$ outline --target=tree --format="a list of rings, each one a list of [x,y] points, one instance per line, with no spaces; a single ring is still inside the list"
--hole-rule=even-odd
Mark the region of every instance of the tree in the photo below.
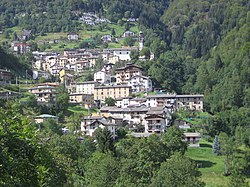
[[[174,153],[176,154],[172,155],[170,159],[169,159],[161,165],[160,169],[153,178],[151,186],[154,187],[184,187],[182,186],[189,187],[200,187],[205,186],[204,182],[199,181],[199,176],[201,176],[201,174],[198,170],[194,162],[193,162],[188,158],[179,153]]]
[[[216,134],[213,145],[213,154],[218,155],[216,156],[220,155],[220,145],[219,138]]]
[[[163,143],[166,147],[166,149],[168,152],[168,156],[172,155],[175,152],[181,152],[183,155],[187,149],[187,143],[183,141],[184,137],[184,136],[183,132],[179,129],[177,127],[173,126],[173,127],[168,128],[166,132],[162,135],[162,139]]]
[[[145,47],[140,51],[140,56],[145,56],[145,59],[150,59],[150,57],[151,53],[149,48]]]
[[[64,88],[64,86],[60,86],[57,88],[57,92],[58,92],[56,96],[56,104],[55,102],[56,111],[57,113],[61,112],[65,112],[67,110],[69,103],[69,95]]]
[[[115,36],[116,34],[115,30],[116,29],[112,28],[111,33],[112,36]]]
[[[246,181],[246,177],[244,171],[246,163],[245,163],[241,160],[238,158],[236,160],[236,157],[233,161],[232,168],[232,174],[230,178],[229,186],[232,187],[248,187],[248,182]]]
[[[116,100],[110,97],[106,97],[108,98],[105,98],[105,104],[108,106],[115,106],[116,102]]]
[[[221,148],[221,154],[224,155],[225,155],[224,166],[225,166],[224,171],[224,175],[226,175],[226,176],[231,174],[232,160],[233,162],[235,148],[234,143],[232,137],[230,137],[225,133],[221,132],[223,133],[220,133],[219,137]]]
[[[108,154],[100,153],[99,154],[98,152],[93,154],[93,155],[86,164],[85,169],[86,167],[85,176],[86,186],[106,187],[108,187],[115,186],[115,182],[117,178],[119,175],[119,162],[117,162],[115,158]]]
[[[128,46],[133,46],[134,45],[134,41],[132,37],[128,36],[130,37],[126,37],[123,42],[123,45]]]
[[[95,137],[97,142],[98,150],[102,153],[108,153],[115,154],[114,140],[111,133],[108,129],[107,127],[103,128],[105,129],[99,128],[95,131]]]
[[[131,60],[131,61],[136,62],[139,58],[139,54],[138,50],[131,50],[130,56]]]

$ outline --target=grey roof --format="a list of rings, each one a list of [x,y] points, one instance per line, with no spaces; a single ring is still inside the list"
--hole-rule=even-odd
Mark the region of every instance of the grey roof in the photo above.
[[[110,118],[117,120],[123,120],[123,117],[117,116],[112,115],[112,116],[107,117]]]
[[[132,99],[130,100],[132,101],[146,101],[146,98],[134,98]]]
[[[132,131],[131,136],[139,138],[146,137],[148,137],[154,133],[145,133],[147,132],[143,133],[137,133],[133,132]]]
[[[82,119],[87,120],[95,120],[102,119],[104,117],[102,116],[86,116]]]
[[[176,98],[185,98],[190,97],[188,98],[193,97],[204,97],[204,95],[200,95],[196,94],[198,95],[176,95]]]
[[[76,83],[77,85],[84,84],[101,84],[99,82],[93,81],[87,81],[83,82],[80,82]]]
[[[126,113],[131,112],[147,112],[148,110],[148,108],[146,107],[142,107],[126,108],[110,107],[103,107],[99,110],[102,112],[106,111],[111,112],[122,112]]]
[[[99,89],[108,88],[131,88],[131,86],[123,85],[107,85],[105,86],[99,86],[95,87],[95,89]]]
[[[177,96],[174,94],[156,94],[152,95],[148,95],[147,98],[174,98]]]
[[[201,137],[200,133],[199,133],[193,132],[195,133],[184,133],[185,137]]]
[[[58,117],[53,115],[47,114],[43,114],[35,117],[38,118],[58,118]]]

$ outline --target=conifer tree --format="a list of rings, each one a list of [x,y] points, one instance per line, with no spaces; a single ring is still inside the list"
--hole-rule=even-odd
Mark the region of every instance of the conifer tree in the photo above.
[[[213,154],[218,155],[216,156],[220,155],[220,145],[219,138],[216,134],[213,145]]]

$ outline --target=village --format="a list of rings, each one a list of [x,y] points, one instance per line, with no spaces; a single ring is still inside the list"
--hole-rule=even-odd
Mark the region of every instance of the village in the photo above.
[[[83,49],[64,51],[63,53],[55,52],[33,52],[35,60],[33,64],[33,79],[38,79],[42,77],[47,79],[52,76],[57,78],[59,82],[53,82],[41,83],[36,86],[29,89],[28,91],[36,96],[37,102],[42,105],[53,105],[56,100],[56,95],[61,93],[56,92],[58,85],[63,85],[68,90],[69,98],[69,103],[81,106],[87,109],[97,108],[98,112],[83,117],[81,124],[81,130],[84,135],[93,136],[94,131],[99,127],[103,128],[106,127],[112,132],[113,138],[115,138],[117,129],[127,124],[131,131],[131,135],[137,137],[146,137],[154,133],[160,133],[165,132],[170,125],[172,113],[179,110],[199,111],[203,111],[203,95],[179,95],[175,93],[165,93],[157,92],[150,77],[146,76],[142,67],[131,63],[131,51],[142,51],[144,39],[141,31],[138,36],[139,47],[134,47],[98,49]],[[186,132],[185,135],[191,146],[199,146],[200,133],[196,132]],[[57,117],[49,114],[42,114],[42,115],[34,117],[35,121],[39,123],[49,119],[57,119]],[[92,80],[84,81],[80,78],[89,70],[94,76]],[[97,72],[94,68],[98,60],[102,61],[102,68]],[[190,128],[190,124],[183,122],[178,125],[182,129]],[[104,101],[108,98],[114,99],[114,104],[110,106]],[[115,64],[122,61],[125,66],[114,69]],[[5,80],[6,71],[1,71],[2,80]],[[63,131],[67,132],[70,130],[65,127]],[[144,61],[144,56],[139,58]],[[8,83],[8,77],[5,82]],[[153,58],[153,53],[150,57]]]

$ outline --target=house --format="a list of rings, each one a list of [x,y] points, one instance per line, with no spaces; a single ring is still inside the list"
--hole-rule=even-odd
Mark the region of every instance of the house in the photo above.
[[[146,119],[145,121],[146,113],[147,113],[149,109],[147,107],[143,107],[119,108],[115,106],[110,106],[112,107],[106,106],[105,106],[100,109],[101,115],[106,116],[118,116],[122,118],[123,118],[124,122],[125,120],[130,127],[131,128],[135,129],[139,126],[137,125],[142,125],[144,128],[146,125]]]
[[[29,40],[32,36],[31,32],[33,31],[29,30],[24,29],[23,28],[22,33],[19,38],[20,40],[25,41]]]
[[[40,103],[53,104],[56,100],[56,93],[57,95],[56,87],[52,85],[48,84],[43,84],[45,85],[39,85],[36,87],[29,89],[29,92],[33,94],[35,94],[36,98],[37,98],[37,102]]]
[[[149,108],[150,107],[165,106],[172,109],[173,110],[177,109],[176,108],[176,94],[173,94],[170,93],[166,94],[161,94],[149,95],[145,98],[147,98],[146,104]]]
[[[118,84],[128,84],[131,78],[135,76],[141,76],[142,74],[142,68],[136,65],[129,63],[124,67],[122,68],[118,68],[115,70],[116,82]]]
[[[90,94],[94,94],[94,89],[95,87],[100,85],[100,83],[95,81],[88,81],[84,82],[77,82],[75,86],[76,86],[76,93]]]
[[[111,42],[112,40],[112,36],[110,35],[105,35],[100,38],[105,42]]]
[[[81,105],[85,107],[83,108],[91,108],[93,106],[94,102],[93,94],[88,94],[76,93],[73,93],[69,94],[69,103],[77,104],[81,104]]]
[[[60,70],[59,73],[60,82],[66,84],[64,85],[68,86],[72,83],[70,82],[73,82],[75,78],[74,73],[73,71],[72,71],[64,68]]]
[[[14,52],[18,54],[24,54],[28,52],[30,52],[31,49],[29,45],[25,43],[21,42],[15,42],[17,41],[13,42],[12,41],[11,47]]]
[[[116,106],[119,108],[127,108],[130,104],[130,100],[133,98],[130,96],[128,97],[122,97],[116,98]]]
[[[99,82],[103,84],[106,83],[110,83],[111,81],[111,75],[106,73],[105,71],[99,71],[95,73],[94,74],[94,81]]]
[[[75,33],[68,33],[67,38],[68,36],[68,40],[72,41],[76,41],[79,40],[79,35]]]
[[[191,124],[183,120],[177,119],[174,121],[174,125],[181,129],[190,129],[191,128]]]
[[[131,51],[135,50],[138,51],[138,47],[126,47],[122,48],[111,48],[103,49],[103,53],[107,55],[108,54],[111,56],[108,58],[117,57],[119,58],[119,60],[129,61],[131,60],[130,53],[131,55]],[[110,61],[110,59],[107,60]]]
[[[203,99],[204,95],[176,95],[176,108],[179,109],[185,109],[189,110],[202,111],[203,109]]]
[[[128,85],[132,87],[132,93],[148,92],[152,91],[152,82],[150,78],[145,76],[140,75],[136,75],[134,76],[128,81]]]
[[[48,114],[44,114],[37,116],[33,117],[33,118],[36,124],[37,123],[43,123],[50,119],[51,120],[55,120],[53,121],[58,122],[58,117]]]
[[[102,128],[102,129],[106,127],[111,133],[113,137],[114,139],[116,135],[116,131],[118,127],[122,125],[123,124],[119,124],[118,121],[121,121],[120,118],[116,122],[115,118],[106,118],[102,116],[87,116],[85,117],[84,117],[81,123],[81,130],[84,134],[89,136],[93,136],[96,129],[98,128]]]
[[[2,69],[0,69],[0,85],[3,84],[11,84],[12,74],[10,71]]]
[[[110,97],[114,99],[121,97],[127,97],[131,95],[131,87],[126,85],[109,85],[105,86],[98,86],[94,88],[94,100],[99,100],[104,102],[106,98]]]
[[[135,35],[135,33],[131,31],[125,31],[122,35],[123,38],[128,37],[134,37]]]
[[[191,147],[200,147],[200,140],[201,136],[200,133],[199,133],[193,132],[195,133],[184,133],[185,138],[184,142],[185,140],[189,145]]]
[[[152,133],[158,133],[165,132],[165,131],[169,125],[169,122],[171,118],[170,113],[167,109],[166,107],[151,107],[146,114],[147,115],[145,118],[146,121],[145,132]]]
[[[146,101],[147,106],[153,107],[160,106],[165,106],[172,109],[173,110],[181,110],[179,109],[191,110],[202,111],[203,109],[203,101],[204,95],[185,95],[167,94],[158,94],[154,95],[148,95],[147,98],[147,103]]]

